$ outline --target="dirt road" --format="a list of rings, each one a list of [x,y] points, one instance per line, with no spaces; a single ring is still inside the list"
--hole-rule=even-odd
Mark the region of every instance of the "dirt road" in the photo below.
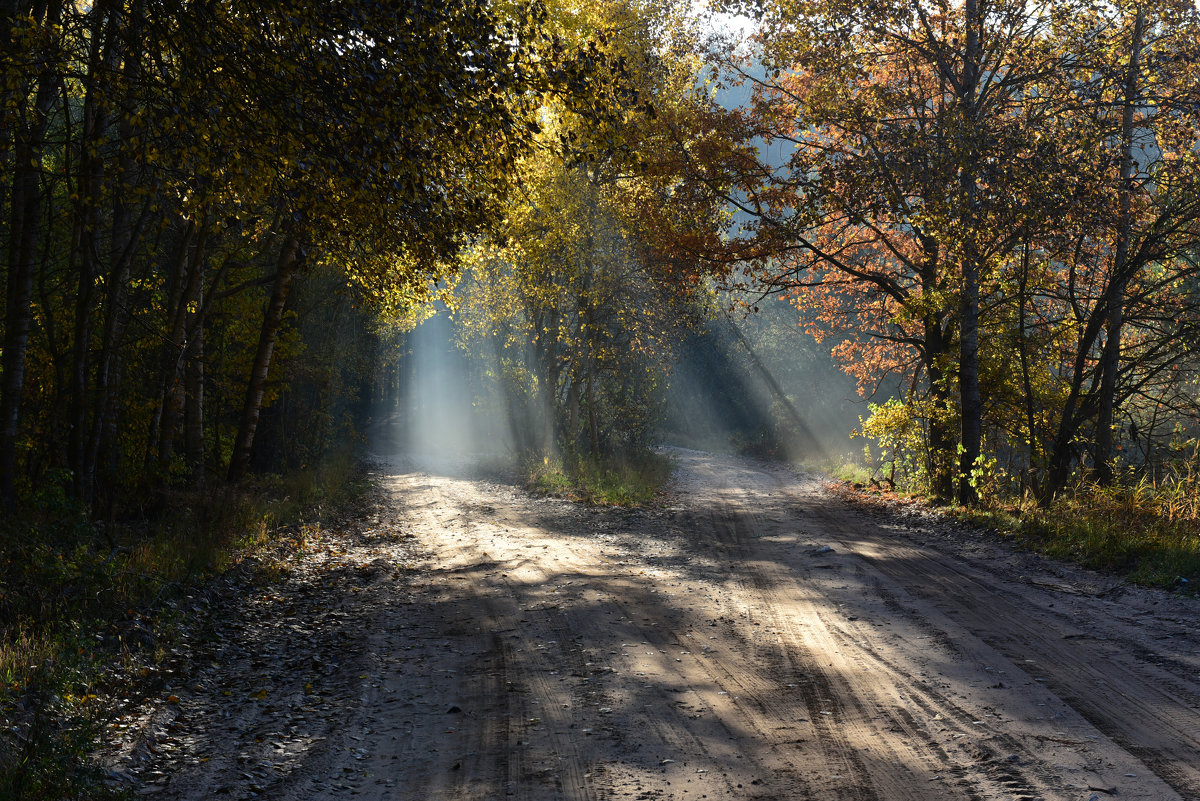
[[[956,530],[920,512],[863,512],[830,494],[816,477],[740,459],[679,450],[679,469],[668,508],[644,511],[592,510],[555,499],[535,499],[502,482],[392,464],[386,482],[393,496],[366,519],[314,540],[304,561],[283,572],[278,585],[254,593],[215,639],[192,656],[192,669],[120,756],[119,771],[142,793],[181,799],[213,798],[542,799],[978,799],[1200,799],[1200,635],[1196,602],[1124,587],[1104,578],[1007,551],[983,536]]]

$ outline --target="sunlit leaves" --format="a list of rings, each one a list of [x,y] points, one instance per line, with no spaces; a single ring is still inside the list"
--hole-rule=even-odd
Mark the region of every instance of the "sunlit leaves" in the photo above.
[[[1123,293],[1111,290],[1124,279],[1114,257],[1123,197],[1136,221],[1131,260],[1187,276],[1197,237],[1197,24],[1195,4],[1171,2],[1146,6],[1147,36],[1138,53],[1133,125],[1135,187],[1121,190],[1121,116],[1127,100],[1135,5],[1053,0],[1037,3],[956,4],[907,0],[855,3],[838,0],[775,0],[761,4],[763,27],[755,62],[737,62],[755,88],[742,136],[759,137],[774,160],[754,159],[743,167],[734,198],[749,216],[747,247],[760,278],[789,292],[814,335],[837,334],[836,353],[865,386],[899,372],[919,391],[934,392],[968,361],[954,358],[959,331],[973,332],[976,314],[982,325],[978,352],[989,424],[998,441],[1038,424],[1070,384],[1083,405],[1080,421],[1095,413],[1095,360],[1104,340],[1099,321]],[[1175,354],[1162,337],[1166,331],[1151,313],[1127,354],[1121,378],[1132,386]],[[1170,304],[1170,283],[1138,278],[1130,314],[1151,297]],[[1009,369],[1018,356],[1035,365],[1023,376]],[[1058,444],[1066,450],[1078,428]],[[970,27],[966,15],[972,7],[978,15]]]
[[[466,273],[456,287],[459,320],[470,348],[486,354],[489,341],[500,347],[507,387],[542,400],[544,422],[562,429],[569,444],[581,440],[591,448],[601,447],[599,431],[627,442],[643,433],[653,411],[652,396],[682,330],[693,320],[700,277],[695,256],[678,248],[685,236],[718,237],[721,217],[712,194],[671,197],[671,189],[681,183],[680,163],[672,149],[695,128],[704,104],[696,83],[696,63],[669,48],[664,32],[672,21],[651,15],[669,8],[658,4],[610,3],[584,7],[554,6],[549,18],[564,49],[583,53],[586,61],[606,64],[607,76],[551,96],[538,115],[535,133],[538,149],[520,162],[521,191],[508,204],[499,235],[471,249]],[[587,436],[579,429],[584,412],[591,422]]]

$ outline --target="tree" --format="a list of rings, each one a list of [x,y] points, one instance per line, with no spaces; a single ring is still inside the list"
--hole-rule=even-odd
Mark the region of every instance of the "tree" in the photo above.
[[[697,61],[662,46],[662,33],[641,22],[658,5],[612,4],[564,18],[564,32],[600,30],[624,72],[630,92],[611,99],[616,113],[608,126],[594,126],[569,104],[555,102],[542,108],[543,148],[521,161],[522,192],[510,204],[500,238],[475,248],[471,268],[457,288],[467,345],[487,354],[491,341],[507,371],[510,410],[527,409],[535,397],[540,430],[535,437],[516,436],[529,447],[552,453],[564,445],[572,452],[606,453],[642,447],[653,415],[653,398],[682,330],[693,322],[698,312],[693,302],[703,270],[678,244],[687,238],[715,238],[721,218],[711,194],[686,193],[673,150],[680,132],[700,130],[712,100],[696,82]]]
[[[978,386],[980,284],[1019,238],[1056,201],[1055,172],[1062,165],[1036,133],[1050,110],[1047,103],[1029,103],[1030,87],[1055,81],[1055,64],[1042,41],[1054,15],[1066,6],[967,3],[954,9],[915,0],[901,3],[770,3],[765,8],[757,53],[768,73],[755,81],[755,103],[746,113],[746,135],[763,138],[767,151],[782,144],[792,149],[781,165],[755,160],[738,168],[743,180],[735,201],[753,220],[747,249],[766,285],[793,291],[798,304],[818,306],[820,325],[857,326],[868,336],[842,344],[842,356],[868,360],[856,368],[865,376],[900,369],[921,382],[928,397],[929,466],[934,496],[948,497],[955,476],[950,467],[957,438],[957,496],[966,503],[976,498],[970,475],[980,455],[984,403]],[[958,437],[950,429],[957,417]]]
[[[781,2],[763,4],[759,49],[753,55],[766,72],[733,63],[755,87],[754,103],[742,113],[742,140],[762,140],[761,153],[725,165],[741,180],[730,200],[752,220],[737,253],[750,262],[763,285],[790,292],[818,334],[855,332],[838,346],[844,361],[865,380],[898,371],[919,390],[929,445],[930,489],[936,498],[950,495],[952,452],[958,451],[955,494],[965,504],[977,500],[973,476],[980,463],[985,426],[999,399],[998,372],[982,360],[998,350],[980,338],[990,330],[987,315],[1009,305],[1002,288],[1019,286],[1018,326],[1024,331],[1028,315],[1028,253],[1069,255],[1068,221],[1081,221],[1115,198],[1131,198],[1130,178],[1097,178],[1113,159],[1100,157],[1122,135],[1091,120],[1112,85],[1091,75],[1114,75],[1115,42],[1095,8],[1068,0],[1035,4],[966,2],[954,7],[912,0],[893,3]],[[1189,29],[1179,11],[1164,14],[1164,31],[1184,42]],[[1108,349],[1119,352],[1121,322],[1111,317]],[[1160,65],[1193,63],[1179,46]],[[1181,173],[1171,172],[1182,193],[1172,195],[1176,206],[1189,194]],[[1182,110],[1161,118],[1187,131]],[[1181,98],[1183,69],[1176,70],[1172,97]],[[1177,139],[1169,150],[1187,160],[1188,147]],[[779,162],[765,157],[781,145],[788,150]],[[1128,92],[1127,111],[1144,102]],[[1077,235],[1096,238],[1098,227]],[[1131,122],[1125,140],[1137,137]],[[1174,236],[1173,253],[1184,240]]]
[[[45,186],[42,168],[51,113],[59,89],[63,64],[63,28],[60,23],[66,3],[60,2],[9,2],[0,11],[0,24],[4,30],[3,49],[0,53],[0,75],[4,76],[0,92],[0,112],[3,116],[2,156],[6,175],[6,302],[0,392],[0,508],[11,509],[15,501],[16,454],[26,357],[32,320],[30,309],[42,238]]]
[[[526,194],[514,203],[505,231],[507,245],[479,247],[471,268],[460,283],[460,315],[465,323],[466,343],[485,353],[484,341],[495,338],[510,375],[508,386],[522,388],[527,399],[537,398],[540,431],[530,444],[545,453],[557,453],[562,443],[572,454],[583,451],[598,454],[642,448],[654,416],[654,395],[680,334],[695,316],[688,303],[693,287],[669,272],[617,210],[618,195],[589,168],[563,166],[548,152],[537,159],[537,168],[526,162]],[[519,396],[509,398],[510,409],[521,410],[528,403]]]
[[[172,480],[181,451],[196,481],[223,459],[233,480],[245,474],[262,405],[279,394],[271,385],[276,345],[288,324],[290,290],[308,269],[335,270],[385,312],[420,299],[429,279],[451,269],[463,244],[498,221],[519,160],[532,146],[540,106],[553,95],[579,118],[605,119],[622,70],[598,40],[557,37],[547,8],[538,2],[445,4],[419,0],[307,3],[224,0],[106,0],[88,4],[14,2],[3,4],[3,234],[6,296],[0,416],[0,499],[11,508],[22,472],[68,469],[74,494],[86,504],[120,485],[159,486]],[[239,419],[233,438],[216,432],[205,454],[206,424],[220,427]],[[242,379],[209,394],[234,368],[245,370]],[[227,354],[205,349],[211,337],[226,343]]]
[[[1044,495],[1051,496],[1062,487],[1071,458],[1070,441],[1087,415],[1096,415],[1092,461],[1094,474],[1102,483],[1112,479],[1113,429],[1121,391],[1122,342],[1132,283],[1151,265],[1170,266],[1169,274],[1183,278],[1191,269],[1185,257],[1200,245],[1200,189],[1196,175],[1195,127],[1200,115],[1191,100],[1199,83],[1194,64],[1200,52],[1196,7],[1189,3],[1163,3],[1150,8],[1142,4],[1111,6],[1075,23],[1066,41],[1089,57],[1081,60],[1075,77],[1082,100],[1089,101],[1081,122],[1097,131],[1087,138],[1097,143],[1096,154],[1083,174],[1096,183],[1103,213],[1088,219],[1092,261],[1099,270],[1098,300],[1078,354],[1090,357],[1093,344],[1103,334],[1091,398],[1078,400],[1083,382],[1076,382],[1056,438]],[[1091,360],[1076,358],[1079,368]]]

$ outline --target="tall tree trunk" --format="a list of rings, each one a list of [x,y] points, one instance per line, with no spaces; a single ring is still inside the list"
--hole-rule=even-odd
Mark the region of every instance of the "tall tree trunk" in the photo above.
[[[121,148],[114,171],[116,191],[112,193],[112,214],[108,261],[109,267],[105,280],[104,317],[95,367],[91,426],[83,462],[83,499],[88,506],[93,505],[102,447],[117,448],[116,440],[105,436],[116,427],[110,424],[115,418],[119,397],[113,375],[118,357],[117,351],[129,320],[128,303],[129,280],[132,263],[142,233],[151,214],[151,198],[144,199],[136,217],[126,195],[134,186],[137,167],[128,148]],[[142,51],[136,46],[124,47],[126,43],[139,41],[137,34],[145,23],[145,0],[135,0],[128,16],[124,37],[112,36],[112,41],[119,41],[125,74],[133,81],[140,80]],[[117,138],[123,143],[131,140],[135,132],[127,114],[117,114]],[[116,477],[107,475],[109,481]]]
[[[1066,485],[1072,465],[1076,457],[1075,440],[1081,426],[1091,413],[1083,386],[1087,376],[1087,360],[1102,327],[1105,316],[1102,309],[1096,309],[1089,318],[1077,345],[1067,397],[1063,404],[1061,415],[1052,447],[1048,456],[1048,467],[1045,481],[1039,493],[1039,502],[1044,505],[1049,503]]]
[[[944,326],[946,315],[945,311],[929,310],[923,321],[923,345],[920,351],[923,367],[928,378],[931,409],[928,420],[928,446],[927,469],[930,479],[930,490],[935,503],[948,503],[954,496],[955,436],[948,416],[953,402],[944,371],[944,364],[950,347]],[[920,272],[922,295],[934,298],[941,290],[938,273],[941,262],[941,244],[932,236],[922,236],[923,257]]]
[[[281,248],[272,296],[265,312],[258,345],[250,376],[238,433],[231,459],[227,479],[232,483],[240,481],[245,475],[249,467],[254,439],[262,407],[274,346],[283,317],[285,305],[292,281],[301,264],[301,257],[298,236],[289,230]]]
[[[595,378],[594,362],[589,351],[587,359],[587,369],[586,392],[588,415],[590,449],[593,456],[599,456],[601,447],[597,414],[597,402],[595,392],[596,376]]]
[[[104,162],[101,157],[102,145],[109,123],[104,84],[110,69],[113,50],[110,46],[115,15],[103,12],[100,5],[91,12],[94,18],[88,62],[82,124],[79,142],[79,202],[75,209],[74,256],[78,279],[70,392],[71,402],[68,459],[72,474],[73,490],[77,499],[88,500],[91,493],[91,479],[87,466],[88,416],[93,404],[89,402],[93,323],[95,308],[95,286],[98,273],[102,221],[100,217],[104,176]]]
[[[982,401],[979,382],[978,343],[978,326],[979,268],[974,259],[970,258],[964,260],[964,271],[960,310],[959,380],[960,390],[960,443],[958,501],[967,506],[976,504],[979,500],[972,474],[982,452]]]
[[[1027,315],[1030,260],[1030,242],[1025,240],[1023,247],[1018,289],[1018,346],[1023,390],[1025,397],[1025,406],[1027,433],[1027,457],[1029,474],[1033,474],[1038,465],[1038,433],[1035,420],[1036,416],[1036,401],[1032,384],[1027,337]],[[1024,480],[1021,485],[1027,486]]]
[[[523,455],[531,454],[535,445],[530,441],[532,428],[529,418],[529,405],[527,397],[516,390],[513,381],[505,380],[503,364],[503,336],[495,336],[490,338],[494,363],[501,366],[500,371],[507,426],[513,445],[517,452]],[[396,386],[396,394],[398,399],[403,396],[402,387]],[[400,379],[404,378],[401,372]],[[527,349],[532,347],[527,345]]]
[[[1101,379],[1093,459],[1094,478],[1101,484],[1109,483],[1113,476],[1113,433],[1125,298],[1129,278],[1128,257],[1132,226],[1131,204],[1133,189],[1134,158],[1133,153],[1134,118],[1139,99],[1139,66],[1145,11],[1139,5],[1136,15],[1124,91],[1123,111],[1122,115],[1118,226],[1112,269],[1107,295],[1106,339],[1101,358]]]
[[[938,315],[930,315],[925,320],[924,346],[921,353],[925,370],[928,377],[931,408],[929,416],[928,444],[929,450],[927,469],[930,477],[930,489],[935,503],[945,503],[950,501],[954,494],[954,446],[956,441],[951,423],[946,417],[952,404],[952,397],[943,369],[943,361],[948,349],[945,333]]]
[[[205,479],[204,450],[204,383],[205,379],[204,362],[204,305],[202,301],[191,325],[186,355],[185,376],[184,439],[185,457],[193,480],[197,486],[203,487]]]
[[[567,435],[569,446],[572,452],[577,452],[580,438],[580,381],[573,371],[567,395],[568,427]],[[576,373],[579,368],[576,364]]]
[[[120,358],[119,350],[130,318],[128,307],[130,273],[134,251],[151,213],[149,202],[144,203],[135,222],[130,223],[128,209],[122,200],[117,199],[114,203],[112,244],[109,269],[105,281],[104,317],[95,369],[93,397],[94,406],[83,471],[86,484],[84,500],[90,504],[96,488],[102,450],[116,447],[116,440],[107,436],[115,427],[110,425],[115,417],[119,400],[118,383],[114,378]],[[107,474],[108,480],[115,477]]]
[[[200,226],[194,242],[190,236],[185,237],[173,283],[175,288],[169,295],[171,299],[168,309],[169,321],[168,335],[163,345],[162,362],[161,391],[155,417],[157,437],[150,445],[157,445],[148,452],[148,457],[156,452],[156,458],[160,469],[165,469],[171,460],[184,404],[185,365],[192,331],[188,325],[189,307],[201,298],[207,252],[209,226],[207,221]]]
[[[123,453],[119,446],[119,432],[120,422],[118,401],[120,397],[125,365],[123,357],[118,351],[110,365],[106,394],[110,396],[105,415],[95,423],[99,427],[94,438],[97,443],[105,443],[104,451],[96,450],[94,456],[96,465],[95,474],[104,480],[92,483],[92,504],[94,512],[101,513],[111,523],[115,515],[118,488],[120,484],[120,469]]]
[[[541,394],[542,412],[542,424],[541,445],[543,453],[547,455],[557,454],[559,450],[556,432],[557,401],[556,403],[557,388],[560,372],[554,365],[548,365],[545,371],[545,379]]]
[[[10,250],[6,292],[6,306],[3,351],[0,355],[0,444],[0,507],[11,509],[15,502],[16,445],[19,432],[21,397],[29,332],[32,324],[31,303],[37,254],[36,246],[42,199],[40,177],[31,165],[34,149],[22,144],[17,148],[15,173],[11,195]]]
[[[157,400],[151,417],[145,452],[143,458],[145,469],[149,470],[159,452],[164,410],[176,376],[174,369],[178,362],[179,340],[180,334],[172,335],[176,328],[176,311],[181,305],[180,301],[182,276],[186,271],[190,250],[196,231],[195,220],[188,220],[181,235],[174,258],[169,261],[166,280],[166,329],[160,349]]]
[[[50,109],[56,96],[60,77],[45,55],[46,63],[30,85],[33,103],[26,111],[27,117],[12,136],[13,154],[10,194],[9,246],[5,306],[3,352],[0,360],[0,509],[11,509],[16,503],[16,449],[20,426],[20,411],[29,334],[32,323],[31,304],[43,213],[42,156]],[[56,24],[61,16],[62,4],[55,1],[45,9],[45,23]]]
[[[536,364],[540,366],[538,402],[541,408],[540,430],[538,446],[546,456],[558,453],[557,424],[556,420],[558,383],[562,372],[560,361],[558,332],[561,322],[561,313],[556,299],[553,309],[542,309],[534,315],[535,330],[541,332],[535,339],[534,343]]]
[[[978,224],[977,177],[975,171],[975,138],[979,136],[976,104],[979,75],[981,18],[977,0],[966,0],[965,7],[966,38],[960,94],[962,135],[969,138],[961,152],[960,179],[964,243],[963,247],[960,303],[959,380],[961,424],[958,499],[964,506],[978,503],[978,494],[971,475],[982,452],[982,402],[979,383],[978,337],[980,265],[972,227]]]

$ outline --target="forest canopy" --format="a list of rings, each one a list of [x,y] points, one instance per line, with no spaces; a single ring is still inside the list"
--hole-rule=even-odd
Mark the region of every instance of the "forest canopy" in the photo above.
[[[0,212],[5,296],[0,407],[0,500],[8,509],[43,485],[64,480],[83,506],[109,508],[122,497],[175,484],[244,476],[254,455],[270,460],[270,449],[253,445],[264,407],[296,405],[326,423],[295,427],[275,456],[304,462],[335,439],[347,406],[369,403],[379,315],[400,314],[426,296],[430,281],[453,270],[464,247],[500,221],[521,160],[533,150],[543,104],[552,101],[602,131],[615,122],[613,101],[628,99],[621,56],[608,49],[603,27],[565,40],[553,8],[540,3],[444,3],[421,0],[330,3],[132,0],[125,2],[11,2],[3,5],[0,153],[4,167]],[[301,354],[333,337],[358,358],[306,363]],[[335,329],[308,332],[301,311]]]
[[[1121,470],[1169,471],[1196,432],[1196,257],[1200,234],[1197,153],[1200,30],[1194,3],[1100,4],[1082,0],[853,3],[836,0],[722,4],[755,24],[750,40],[711,41],[692,4],[638,0],[611,3],[363,1],[333,3],[145,0],[86,4],[14,0],[3,7],[3,193],[0,197],[5,303],[0,393],[0,498],[8,509],[53,484],[94,513],[173,489],[240,481],[251,470],[306,465],[356,429],[401,373],[404,335],[441,281],[467,353],[499,359],[496,383],[524,417],[524,449],[610,452],[649,440],[681,341],[715,311],[718,284],[789,299],[798,325],[825,342],[866,394],[901,392],[862,429],[894,444],[890,475],[937,499],[976,503],[985,483],[1052,498],[1080,475],[1108,482]]]

